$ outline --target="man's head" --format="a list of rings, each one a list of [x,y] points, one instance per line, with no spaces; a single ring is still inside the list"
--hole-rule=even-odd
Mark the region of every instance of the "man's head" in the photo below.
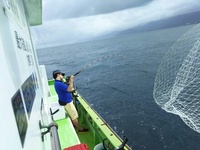
[[[59,70],[54,70],[52,74],[54,79],[58,78],[59,76],[59,79],[62,79],[65,74],[66,73],[63,73]]]

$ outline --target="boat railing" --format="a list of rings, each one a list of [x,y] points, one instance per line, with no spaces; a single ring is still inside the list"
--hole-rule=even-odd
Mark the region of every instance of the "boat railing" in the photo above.
[[[81,113],[85,118],[89,118],[88,123],[93,130],[94,130],[100,141],[98,141],[98,139],[97,138],[95,142],[98,143],[98,142],[102,141],[103,145],[105,149],[112,149],[111,145],[113,146],[115,150],[119,150],[123,149],[127,150],[131,150],[131,148],[126,144],[128,140],[125,136],[123,141],[115,132],[107,123],[94,109],[83,97],[76,89],[72,94],[74,99],[76,102],[75,104],[79,103],[81,104],[81,108],[85,111],[82,111]]]
[[[48,129],[45,131],[41,132],[41,137],[43,142],[44,140],[44,135],[47,135],[45,134],[50,133],[51,144],[52,150],[61,150],[61,146],[58,133],[58,127],[57,123],[53,122],[52,121],[49,125],[45,126],[41,124],[41,121],[39,121],[40,130],[41,129]]]

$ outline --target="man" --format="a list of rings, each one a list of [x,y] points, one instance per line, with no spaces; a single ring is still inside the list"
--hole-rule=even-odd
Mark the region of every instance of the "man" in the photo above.
[[[74,91],[73,90],[73,86],[74,76],[72,75],[70,76],[70,80],[69,85],[66,84],[61,81],[64,79],[64,72],[63,74],[60,70],[57,70],[53,71],[53,77],[55,80],[54,87],[58,95],[59,100],[59,104],[63,106],[69,115],[71,119],[74,126],[77,127],[79,133],[80,132],[87,132],[88,130],[88,129],[81,127],[79,123],[78,122],[78,114],[76,109],[73,103],[72,97],[70,92]]]

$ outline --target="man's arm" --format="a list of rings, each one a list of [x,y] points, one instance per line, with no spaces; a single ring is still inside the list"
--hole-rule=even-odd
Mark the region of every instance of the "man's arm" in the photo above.
[[[72,74],[70,77],[70,82],[68,83],[70,83],[68,87],[67,91],[72,92],[73,91],[73,87],[74,77]]]

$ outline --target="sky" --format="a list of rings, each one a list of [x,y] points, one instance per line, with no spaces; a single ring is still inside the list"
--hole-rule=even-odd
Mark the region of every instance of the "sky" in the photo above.
[[[168,18],[179,15],[193,12],[200,11],[200,0],[80,0],[58,0],[54,1],[50,0],[43,0],[43,24],[39,26],[31,27],[31,29],[36,47],[48,47],[53,46],[70,44],[77,43],[94,40],[97,38],[132,28],[144,25],[150,22]]]

